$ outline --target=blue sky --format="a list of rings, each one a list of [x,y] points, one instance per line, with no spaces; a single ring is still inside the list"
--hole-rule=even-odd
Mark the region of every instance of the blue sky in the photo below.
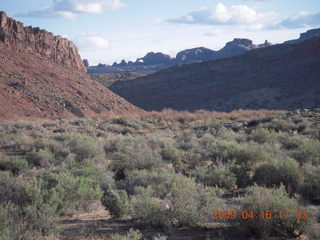
[[[237,37],[250,38],[256,43],[261,43],[265,40],[275,43],[280,43],[286,40],[297,38],[300,33],[312,28],[320,28],[320,0],[231,0],[225,1],[217,0],[40,0],[1,0],[0,9],[6,11],[8,15],[17,19],[26,25],[38,26],[54,33],[68,38],[76,43],[83,58],[87,58],[91,64],[104,63],[112,63],[121,59],[132,60],[143,56],[150,51],[160,51],[174,56],[177,52],[188,48],[204,46],[213,49],[219,49],[227,42]]]

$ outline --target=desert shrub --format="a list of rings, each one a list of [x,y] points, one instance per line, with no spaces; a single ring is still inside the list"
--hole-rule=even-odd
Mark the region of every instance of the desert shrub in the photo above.
[[[130,229],[127,233],[126,235],[114,234],[111,236],[111,240],[138,240],[142,239],[143,235],[141,234],[139,230]]]
[[[236,179],[236,186],[242,188],[252,185],[253,181],[252,180],[253,175],[252,166],[248,166],[245,164],[240,164],[233,162],[229,164],[231,172],[234,174],[234,175]]]
[[[303,197],[308,200],[312,203],[320,205],[320,168],[319,166],[313,170],[306,175],[305,180],[302,192],[303,193]]]
[[[176,147],[172,146],[168,145],[170,146],[165,146],[161,151],[161,155],[163,160],[169,162],[170,162],[175,166],[180,166],[181,164],[181,153]]]
[[[99,140],[88,136],[83,134],[69,134],[65,136],[64,144],[69,147],[70,151],[75,154],[76,154],[76,160],[81,162],[82,161],[86,159],[92,159],[98,157],[104,156],[104,153],[102,147]]]
[[[0,154],[0,170],[5,171],[9,171],[13,173],[14,174],[18,174],[24,171],[28,168],[28,163],[24,158],[16,157],[9,157],[1,156]]]
[[[211,150],[210,157],[214,162],[231,163],[235,160],[237,164],[245,164],[249,166],[254,166],[256,163],[265,161],[270,158],[269,154],[262,148],[258,145],[253,143],[247,144],[241,144],[241,145],[231,141],[222,141],[218,142],[214,149]]]
[[[200,182],[207,186],[216,186],[220,188],[224,188],[230,190],[236,185],[236,178],[234,174],[231,170],[229,165],[225,165],[220,163],[220,164],[209,166],[211,167],[198,167],[190,174],[192,175]]]
[[[132,198],[131,203],[131,214],[134,219],[139,220],[143,224],[147,224],[150,226],[162,227],[167,228],[171,226],[172,224],[170,216],[170,212],[168,208],[169,206],[167,201],[155,196],[154,190],[150,187],[144,188],[139,186],[136,190],[136,195]]]
[[[179,148],[186,151],[189,150],[199,147],[197,146],[199,145],[197,136],[195,135],[193,131],[188,130],[184,130],[186,131],[181,132],[181,134],[177,136],[177,143]]]
[[[158,196],[163,197],[166,193],[166,192],[169,187],[172,180],[175,176],[175,173],[170,171],[170,170],[165,169],[153,170],[142,169],[144,170],[137,170],[125,171],[125,179],[119,182],[118,184],[120,188],[125,190],[129,195],[133,195],[135,193],[135,189],[138,187],[143,187],[152,186],[153,189],[157,192]]]
[[[191,151],[186,151],[188,152],[183,152],[182,157],[182,162],[190,167],[194,167],[198,165],[202,162],[203,158],[202,154],[197,152]]]
[[[125,169],[151,169],[158,166],[162,163],[160,154],[151,148],[146,140],[138,138],[134,138],[130,142],[128,141],[126,145],[122,147],[122,149],[112,154],[112,158],[116,160],[115,167]]]
[[[34,143],[34,139],[33,138],[29,136],[24,133],[18,135],[14,145],[14,151],[27,152],[31,151]]]
[[[132,208],[132,216],[144,224],[149,225],[165,227],[178,226],[193,226],[200,225],[208,221],[207,217],[212,208],[223,209],[223,201],[218,195],[222,193],[220,190],[208,187],[206,188],[202,185],[197,183],[193,180],[177,173],[171,181],[166,192],[165,196],[159,196],[158,192],[150,186],[146,188],[138,188],[137,193],[133,196],[131,204]]]
[[[114,190],[110,188],[105,191],[104,196],[102,202],[104,206],[108,209],[111,215],[115,218],[119,218],[123,217],[127,215],[129,211],[129,204],[128,197],[127,193],[123,190]]]
[[[276,131],[277,132],[289,132],[295,128],[294,124],[288,120],[282,119],[276,119],[266,126],[270,129],[272,129]]]
[[[235,156],[238,148],[239,148],[239,144],[236,143],[232,141],[219,141],[213,148],[210,152],[210,156],[213,161],[220,161],[226,163],[227,163],[234,159]]]
[[[0,239],[3,240],[9,239],[11,238],[10,234],[11,234],[10,228],[10,224],[8,212],[8,207],[3,204],[0,204]]]
[[[30,164],[31,166],[44,167],[49,167],[55,160],[54,156],[51,151],[50,151],[47,149],[41,149],[39,150],[34,150],[30,152],[26,155],[26,159],[29,165]]]
[[[172,220],[176,225],[187,226],[193,226],[200,225],[208,220],[207,215],[212,208],[223,209],[223,202],[217,195],[215,189],[205,188],[201,185],[195,183],[194,179],[187,178],[183,177],[177,177],[172,181],[170,191],[170,195],[167,196],[167,198],[171,204],[172,208]]]
[[[298,148],[306,139],[307,138],[300,135],[292,136],[288,134],[282,134],[284,135],[280,135],[279,140],[283,147],[284,148],[287,150],[294,150]]]
[[[60,162],[69,155],[69,151],[67,147],[62,144],[64,143],[47,138],[40,138],[35,141],[33,145],[33,149],[38,151],[42,149],[46,149],[52,152],[58,162]]]
[[[29,235],[47,235],[54,230],[54,224],[57,211],[57,204],[58,200],[57,195],[42,188],[41,187],[41,183],[37,181],[30,183],[23,183],[18,177],[14,177],[7,173],[0,173],[0,205],[5,206],[6,211],[1,213],[2,217],[6,213],[6,220],[3,224],[9,224],[9,230],[10,238],[7,239],[20,239]]]
[[[99,186],[96,185],[93,180],[87,177],[79,176],[81,177],[74,176],[69,173],[46,173],[41,176],[39,181],[43,182],[42,187],[49,190],[53,192],[57,195],[59,199],[58,206],[59,213],[64,213],[66,210],[71,211],[79,211],[84,210],[94,201],[101,199],[103,194]]]
[[[14,204],[19,205],[23,205],[27,203],[28,201],[25,185],[19,177],[13,177],[11,173],[7,172],[0,172],[0,203],[12,202]]]
[[[289,158],[285,158],[283,159],[273,160],[273,161],[263,164],[255,169],[254,176],[253,180],[260,185],[268,187],[277,187],[282,184],[286,187],[287,191],[291,194],[294,192],[298,192],[299,188],[301,185],[303,180],[299,170],[299,164],[296,160]]]
[[[199,139],[199,151],[203,156],[208,157],[209,157],[210,153],[215,146],[216,148],[216,145],[219,140],[214,136],[210,134],[203,134]]]
[[[296,159],[301,163],[311,163],[317,165],[319,165],[320,163],[320,141],[311,139],[308,139],[299,144],[297,148],[293,151],[292,156],[292,157]]]
[[[263,144],[267,142],[269,143],[274,141],[275,139],[275,131],[273,130],[269,130],[265,128],[258,128],[253,131],[249,137],[249,139],[250,139],[260,144]]]
[[[119,118],[115,118],[110,121],[113,123],[123,125],[127,127],[130,127],[136,129],[140,129],[141,127],[140,122],[138,122],[138,120],[130,118],[125,117],[121,117]]]
[[[257,234],[264,239],[268,239],[272,235],[287,237],[291,237],[302,234],[308,224],[308,220],[289,218],[280,218],[278,214],[273,214],[271,218],[261,217],[261,211],[265,211],[276,212],[280,210],[286,210],[294,212],[300,209],[300,206],[296,198],[289,198],[288,194],[283,186],[276,188],[267,188],[260,186],[253,186],[248,189],[247,194],[241,204],[241,211],[253,211],[253,217],[246,220],[241,220],[241,226],[243,230],[250,234]]]
[[[90,161],[88,164],[83,166],[83,164],[78,163],[74,164],[70,170],[70,171],[74,176],[81,177],[85,177],[91,179],[96,184],[100,186],[100,187],[103,191],[108,189],[108,187],[113,187],[115,183],[113,177],[114,173],[111,171],[105,166],[101,164],[92,164]]]

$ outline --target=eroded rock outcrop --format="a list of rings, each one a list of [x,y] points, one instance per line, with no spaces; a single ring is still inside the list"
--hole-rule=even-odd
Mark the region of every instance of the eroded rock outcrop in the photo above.
[[[67,67],[71,67],[80,71],[86,72],[86,69],[78,53],[77,47],[70,41],[60,36],[56,36],[51,33],[46,31],[39,28],[28,27],[24,27],[22,23],[8,17],[5,12],[0,11],[0,42],[8,47],[13,50],[23,52],[29,52],[33,54],[46,59]]]

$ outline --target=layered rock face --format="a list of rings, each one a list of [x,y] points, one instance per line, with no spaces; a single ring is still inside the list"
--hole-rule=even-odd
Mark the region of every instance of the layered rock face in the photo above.
[[[0,41],[4,44],[9,48],[16,51],[31,53],[47,60],[52,61],[58,64],[85,72],[86,69],[78,53],[77,47],[70,41],[60,36],[56,36],[49,32],[42,30],[38,28],[28,27],[24,27],[22,23],[8,17],[5,12],[0,11]]]

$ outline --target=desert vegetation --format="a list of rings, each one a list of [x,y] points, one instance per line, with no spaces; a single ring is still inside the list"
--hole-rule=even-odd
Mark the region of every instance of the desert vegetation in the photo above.
[[[38,239],[49,236],[53,239],[175,239],[173,233],[178,229],[184,229],[186,234],[189,230],[199,239],[214,239],[218,232],[221,239],[289,239],[301,238],[319,239],[320,195],[320,134],[319,111],[304,110],[291,112],[271,111],[237,111],[226,113],[199,111],[194,113],[173,111],[168,109],[161,112],[153,112],[102,119],[74,119],[70,120],[1,122],[0,130],[0,239]],[[127,231],[115,229],[110,235],[98,231],[94,237],[87,233],[70,234],[59,226],[66,217],[94,210],[98,205],[110,213],[110,221],[124,221],[128,227]],[[213,217],[213,211],[236,212],[241,218]],[[279,210],[290,211],[292,218],[279,217]],[[261,218],[261,211],[269,211],[265,218]],[[249,212],[245,220],[242,216],[242,212]]]

